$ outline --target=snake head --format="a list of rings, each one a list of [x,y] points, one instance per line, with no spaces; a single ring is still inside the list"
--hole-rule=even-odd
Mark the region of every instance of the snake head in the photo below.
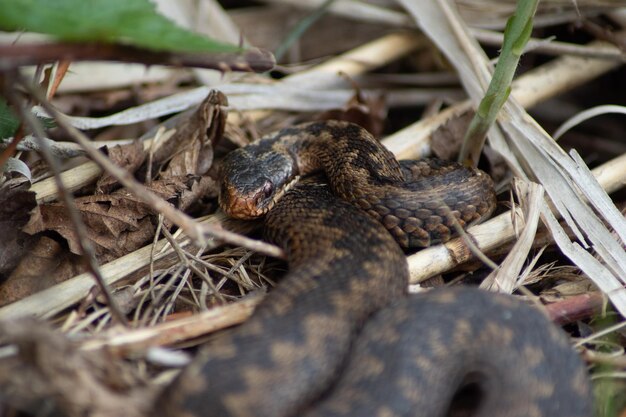
[[[222,210],[232,217],[240,219],[252,219],[262,216],[268,212],[278,200],[294,183],[297,178],[297,169],[293,159],[288,153],[272,152],[264,151],[270,146],[262,141],[236,150],[227,155],[223,162],[220,181],[220,188],[219,203]]]

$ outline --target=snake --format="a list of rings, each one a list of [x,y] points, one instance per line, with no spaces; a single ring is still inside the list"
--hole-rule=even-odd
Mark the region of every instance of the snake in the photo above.
[[[418,294],[407,294],[409,276],[405,252],[449,240],[459,230],[484,219],[494,210],[496,199],[492,179],[484,172],[441,160],[400,161],[364,129],[349,122],[328,120],[287,127],[227,155],[222,166],[220,206],[234,218],[247,219],[264,216],[265,239],[284,248],[290,272],[270,291],[247,322],[214,336],[160,396],[152,414],[165,416],[214,417],[368,417],[438,417],[464,415],[499,417],[589,417],[592,413],[590,386],[584,363],[572,348],[565,334],[536,309],[513,297],[464,286],[441,288]]]

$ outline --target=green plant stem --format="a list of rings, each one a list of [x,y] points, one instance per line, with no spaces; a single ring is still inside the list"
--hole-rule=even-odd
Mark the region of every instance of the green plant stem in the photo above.
[[[515,13],[508,20],[505,28],[503,46],[492,79],[486,92],[466,133],[458,161],[466,166],[473,167],[477,166],[479,157],[488,131],[495,121],[498,113],[506,101],[510,93],[512,80],[525,46],[530,37],[533,25],[533,17],[537,8],[538,0],[518,0]]]

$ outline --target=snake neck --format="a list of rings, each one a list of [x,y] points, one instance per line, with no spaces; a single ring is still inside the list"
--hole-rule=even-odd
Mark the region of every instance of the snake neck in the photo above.
[[[290,151],[301,175],[317,172],[323,172],[328,179],[332,189],[337,194],[349,200],[362,195],[364,189],[370,188],[372,184],[381,185],[396,183],[404,180],[400,165],[392,153],[388,150],[368,132],[360,126],[345,121],[327,121],[308,124],[299,130],[298,138],[290,143]]]

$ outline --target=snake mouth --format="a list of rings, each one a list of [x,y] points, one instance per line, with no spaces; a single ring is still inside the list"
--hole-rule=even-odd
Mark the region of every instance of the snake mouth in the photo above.
[[[277,190],[270,186],[265,185],[262,187],[244,195],[240,189],[232,184],[223,184],[220,191],[219,204],[222,210],[232,218],[244,220],[252,220],[263,216],[268,213],[281,198],[288,191],[296,184],[300,177],[296,176],[282,187]]]

